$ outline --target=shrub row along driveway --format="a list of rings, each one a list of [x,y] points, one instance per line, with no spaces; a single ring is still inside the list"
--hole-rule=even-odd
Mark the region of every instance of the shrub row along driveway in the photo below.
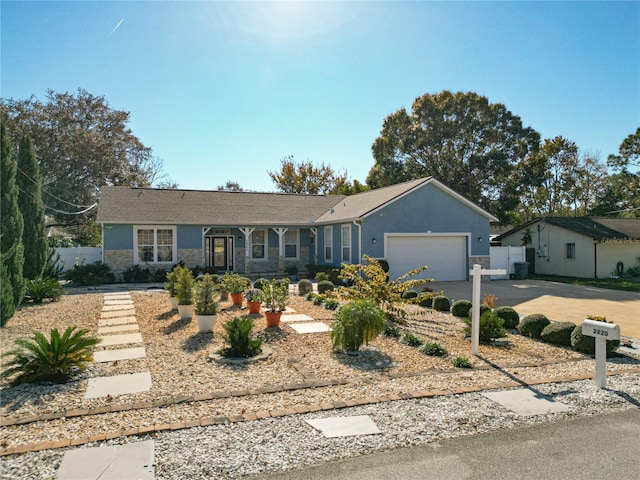
[[[622,335],[640,340],[640,293],[605,289],[538,280],[497,280],[495,281],[483,281],[480,295],[493,294],[497,297],[496,305],[512,306],[521,314],[542,313],[552,320],[559,321],[568,321],[579,324],[589,315],[604,316],[620,326]],[[454,299],[472,299],[472,282],[434,282],[429,286],[435,291],[444,290],[445,295]]]

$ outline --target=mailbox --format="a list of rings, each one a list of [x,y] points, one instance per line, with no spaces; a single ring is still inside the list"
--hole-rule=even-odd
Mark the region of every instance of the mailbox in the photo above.
[[[588,336],[605,339],[606,340],[620,340],[620,329],[618,325],[599,321],[589,320],[584,320],[582,327],[582,334]]]

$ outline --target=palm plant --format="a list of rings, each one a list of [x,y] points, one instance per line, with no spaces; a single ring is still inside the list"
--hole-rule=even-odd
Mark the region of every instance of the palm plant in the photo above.
[[[249,357],[259,353],[260,348],[262,341],[259,339],[253,339],[249,337],[254,325],[253,318],[246,316],[241,317],[236,317],[232,320],[226,323],[224,327],[226,334],[222,336],[223,340],[230,345],[222,349],[221,354],[227,357]]]
[[[357,300],[343,305],[337,313],[331,334],[333,349],[342,349],[343,351],[352,352],[358,351],[361,346],[368,343],[377,337],[385,328],[386,315],[372,300]]]
[[[39,277],[32,280],[27,280],[26,287],[25,300],[29,300],[37,304],[42,303],[44,299],[48,298],[54,301],[60,300],[62,293],[62,287],[56,279],[52,278],[47,278]]]
[[[100,339],[86,336],[90,332],[85,329],[76,330],[77,326],[67,328],[61,336],[57,329],[51,329],[49,341],[41,332],[35,332],[32,339],[19,339],[15,341],[16,348],[3,354],[2,357],[14,356],[5,366],[9,367],[1,373],[0,378],[7,379],[13,375],[18,374],[11,382],[12,385],[45,381],[60,383],[66,381],[75,373],[86,368],[87,364],[93,360],[93,347],[99,343]]]

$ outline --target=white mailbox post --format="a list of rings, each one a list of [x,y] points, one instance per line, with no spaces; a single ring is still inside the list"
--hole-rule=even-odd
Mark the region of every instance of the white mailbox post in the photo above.
[[[502,275],[506,274],[506,269],[483,270],[479,264],[474,264],[473,269],[469,272],[473,279],[472,290],[472,331],[471,335],[472,347],[472,354],[478,356],[480,321],[480,304],[481,282],[481,277],[484,275]]]
[[[618,325],[599,321],[589,320],[584,320],[582,327],[582,334],[588,336],[594,337],[595,341],[596,375],[596,385],[600,388],[606,388],[606,340],[620,340],[620,329]]]

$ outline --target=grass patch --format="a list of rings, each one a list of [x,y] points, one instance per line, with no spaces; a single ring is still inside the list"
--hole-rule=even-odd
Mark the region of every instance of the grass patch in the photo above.
[[[616,279],[604,278],[583,278],[548,275],[534,275],[531,279],[549,281],[600,288],[636,292],[640,292],[640,278],[620,278]]]

